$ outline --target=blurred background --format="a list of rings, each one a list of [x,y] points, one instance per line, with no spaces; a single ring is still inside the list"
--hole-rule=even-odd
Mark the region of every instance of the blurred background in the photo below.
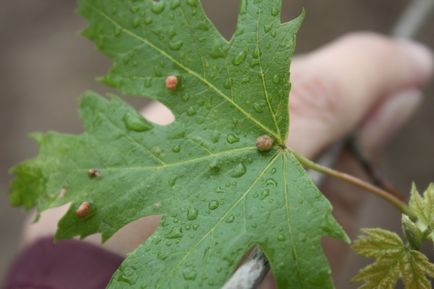
[[[17,253],[21,225],[26,214],[18,209],[11,208],[7,201],[8,184],[11,179],[7,169],[20,161],[34,156],[37,152],[35,144],[27,137],[30,132],[37,131],[55,130],[71,133],[79,133],[82,128],[77,116],[78,97],[84,90],[93,89],[103,93],[109,90],[93,80],[104,74],[110,66],[109,61],[95,50],[93,44],[78,35],[85,24],[75,13],[76,1],[42,0],[3,1],[0,11],[0,196],[0,284],[8,264]],[[284,0],[283,18],[288,19],[296,15],[303,6],[307,9],[307,16],[298,40],[297,53],[308,52],[348,32],[362,30],[369,30],[388,34],[409,1],[405,0],[326,0],[316,1]],[[430,181],[434,181],[434,81],[426,91],[426,99],[416,115],[388,147],[381,159],[384,172],[400,191],[408,191],[410,182],[415,181],[420,188],[425,188]],[[229,38],[234,29],[239,0],[203,0],[208,13],[225,36]],[[398,228],[399,216],[391,207],[372,198],[366,208],[366,213],[362,221],[362,226],[383,226],[389,228]],[[434,13],[415,38],[434,49]],[[338,279],[346,280],[339,283],[338,288],[353,288],[348,283],[348,274],[352,274],[360,261],[357,257],[352,256],[345,274]],[[129,98],[136,107],[144,106],[145,100]]]

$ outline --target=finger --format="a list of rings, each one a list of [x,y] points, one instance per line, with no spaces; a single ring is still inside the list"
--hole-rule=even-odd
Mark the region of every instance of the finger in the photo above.
[[[359,130],[358,137],[361,143],[361,146],[366,155],[371,158],[381,152],[382,150],[392,139],[406,122],[408,121],[418,108],[422,101],[422,92],[417,89],[412,89],[410,90],[406,90],[386,98],[382,103],[373,109],[368,117]]]
[[[330,45],[314,53],[295,59],[292,66],[292,74],[291,78],[293,85],[290,98],[291,104],[291,127],[288,144],[293,148],[301,153],[311,157],[353,129],[363,118],[373,106],[386,96],[410,89],[421,89],[431,76],[433,68],[432,54],[427,48],[413,42],[389,39],[375,34],[360,33],[342,38]]]

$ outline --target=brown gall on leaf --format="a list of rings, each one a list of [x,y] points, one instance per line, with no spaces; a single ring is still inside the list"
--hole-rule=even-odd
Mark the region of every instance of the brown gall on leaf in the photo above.
[[[91,207],[90,203],[85,201],[85,202],[82,203],[75,212],[76,216],[80,218],[84,218],[90,215],[91,211]]]
[[[259,151],[266,151],[270,150],[273,146],[274,144],[274,140],[271,136],[267,135],[260,135],[256,140],[256,146]]]
[[[90,178],[94,178],[102,176],[101,175],[101,173],[98,169],[92,168],[88,170],[88,175]]]
[[[176,89],[178,85],[178,80],[177,76],[173,75],[171,75],[167,77],[165,81],[166,88],[169,90],[176,90]]]

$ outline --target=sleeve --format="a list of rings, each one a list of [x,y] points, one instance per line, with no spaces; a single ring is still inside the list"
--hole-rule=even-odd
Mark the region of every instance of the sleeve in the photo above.
[[[76,240],[67,240],[54,243],[52,238],[45,238],[37,241],[22,252],[13,263],[6,277],[5,283],[2,289],[104,289],[110,280],[114,272],[119,266],[123,260],[123,258],[94,245],[89,244],[85,242]]]

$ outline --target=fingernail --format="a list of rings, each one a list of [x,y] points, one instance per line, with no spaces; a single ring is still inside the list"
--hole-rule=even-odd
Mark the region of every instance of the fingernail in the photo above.
[[[428,47],[420,43],[408,40],[400,39],[399,43],[401,47],[411,58],[422,74],[427,77],[431,76],[433,72],[434,60],[434,56],[432,50]]]
[[[422,91],[415,89],[411,90],[406,90],[391,96],[386,101],[381,107],[368,121],[365,125],[362,130],[361,136],[363,144],[365,150],[374,154],[380,152],[393,138],[402,127],[409,119],[419,106],[422,100]]]

